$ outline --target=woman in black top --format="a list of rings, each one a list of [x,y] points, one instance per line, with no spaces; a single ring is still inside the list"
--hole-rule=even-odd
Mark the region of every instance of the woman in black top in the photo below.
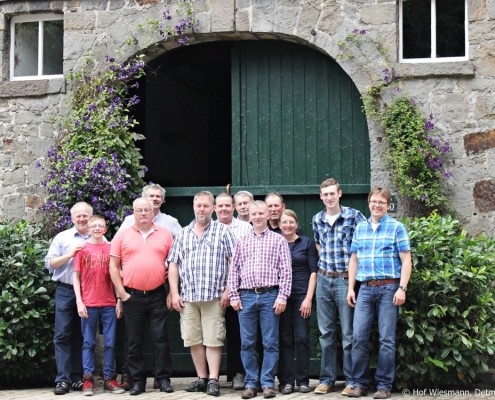
[[[283,235],[287,241],[291,252],[292,260],[292,290],[287,302],[286,310],[280,316],[280,340],[278,378],[280,383],[279,389],[282,394],[291,394],[294,390],[294,383],[298,388],[299,392],[306,393],[311,392],[309,385],[310,337],[309,331],[313,297],[315,291],[318,266],[318,254],[314,241],[307,237],[297,235],[298,220],[295,211],[286,209],[281,217],[280,224]]]

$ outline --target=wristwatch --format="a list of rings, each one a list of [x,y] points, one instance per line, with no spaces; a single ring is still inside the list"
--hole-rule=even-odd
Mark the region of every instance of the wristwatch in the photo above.
[[[407,286],[401,286],[403,285],[399,286],[399,289],[401,289],[405,292],[407,292]]]

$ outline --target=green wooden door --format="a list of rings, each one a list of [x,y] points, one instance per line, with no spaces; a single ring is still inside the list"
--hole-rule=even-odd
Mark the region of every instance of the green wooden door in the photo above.
[[[306,235],[312,237],[311,217],[323,208],[319,195],[319,183],[329,177],[334,177],[341,183],[344,193],[342,204],[359,209],[366,213],[366,197],[369,190],[370,172],[369,140],[367,126],[359,93],[349,77],[336,62],[316,51],[296,44],[277,41],[238,42],[232,52],[232,192],[243,189],[261,197],[271,190],[281,193],[287,206],[296,212]],[[318,376],[320,368],[318,353],[318,330],[313,312],[312,327],[312,352],[311,375]]]

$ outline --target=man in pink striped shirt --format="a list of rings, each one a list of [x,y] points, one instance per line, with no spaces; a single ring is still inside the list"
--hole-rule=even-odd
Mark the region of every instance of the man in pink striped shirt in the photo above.
[[[238,312],[241,334],[241,357],[246,373],[245,382],[246,388],[242,394],[242,399],[250,399],[256,396],[257,392],[256,388],[259,382],[263,390],[264,398],[271,398],[276,396],[275,385],[275,376],[279,350],[279,316],[285,309],[287,299],[290,295],[292,280],[291,257],[287,242],[281,235],[269,230],[267,226],[269,214],[267,205],[262,201],[256,201],[251,204],[249,209],[250,217],[253,227],[253,232],[239,239],[236,245],[232,267],[229,276],[229,295],[231,306]],[[256,346],[258,321],[261,326],[263,349],[263,360],[260,377]]]

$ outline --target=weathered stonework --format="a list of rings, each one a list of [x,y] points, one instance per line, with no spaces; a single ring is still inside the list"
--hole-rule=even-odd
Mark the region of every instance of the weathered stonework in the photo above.
[[[160,19],[165,8],[173,4],[173,0],[97,0],[93,1],[69,0],[20,1],[5,0],[0,2],[0,220],[8,218],[36,218],[36,211],[42,201],[40,188],[41,172],[36,166],[36,160],[45,155],[55,138],[54,116],[66,113],[66,80],[58,79],[10,82],[8,73],[9,51],[9,18],[14,15],[32,12],[59,12],[64,14],[64,74],[84,65],[84,55],[88,52],[102,59],[111,49],[122,61],[142,51],[148,61],[176,47],[172,41],[166,42],[137,28],[146,18]],[[495,0],[470,0],[468,10],[469,61],[438,63],[395,63],[393,67],[405,90],[424,104],[425,113],[433,113],[439,135],[452,145],[456,162],[452,167],[453,179],[446,183],[449,201],[466,228],[473,233],[484,232],[495,234],[494,180],[495,176],[495,53]],[[193,0],[195,15],[200,21],[197,34],[190,39],[192,43],[216,40],[256,40],[273,39],[286,40],[313,47],[337,61],[363,94],[373,79],[379,79],[385,62],[381,53],[369,43],[363,43],[354,60],[339,58],[339,43],[355,28],[363,29],[389,51],[394,62],[397,54],[398,18],[397,0]],[[369,120],[372,185],[390,184],[389,172],[385,163],[386,151],[380,126]],[[127,38],[135,41],[132,46],[125,45]]]

